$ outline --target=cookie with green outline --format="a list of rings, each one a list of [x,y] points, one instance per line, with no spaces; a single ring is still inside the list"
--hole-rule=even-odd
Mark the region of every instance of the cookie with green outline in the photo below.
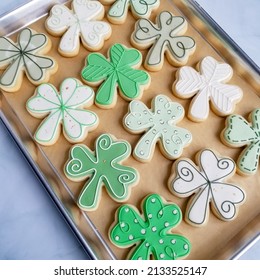
[[[97,115],[92,111],[85,109],[93,104],[94,96],[94,91],[88,86],[84,85],[78,80],[74,78],[67,78],[60,84],[60,94],[58,91],[52,84],[46,83],[41,84],[40,86],[36,88],[34,96],[27,101],[26,106],[27,111],[36,118],[44,118],[44,119],[35,132],[35,140],[39,143],[46,146],[54,144],[58,139],[61,129],[61,125],[63,128],[63,134],[68,141],[73,143],[80,142],[86,138],[87,134],[98,126],[99,120]]]

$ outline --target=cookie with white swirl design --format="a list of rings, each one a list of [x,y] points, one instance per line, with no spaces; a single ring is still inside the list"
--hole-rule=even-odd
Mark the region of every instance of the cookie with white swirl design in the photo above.
[[[104,6],[99,1],[81,0],[73,0],[71,6],[71,10],[66,6],[62,4],[55,5],[51,10],[50,14],[45,23],[46,28],[49,33],[55,36],[62,36],[58,50],[61,55],[68,57],[72,57],[78,54],[80,46],[80,38],[84,47],[90,51],[95,51],[100,50],[103,46],[105,41],[111,36],[112,30],[109,24],[102,20],[104,16]]]

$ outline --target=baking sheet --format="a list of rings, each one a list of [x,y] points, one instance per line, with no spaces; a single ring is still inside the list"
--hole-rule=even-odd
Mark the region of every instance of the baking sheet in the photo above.
[[[32,164],[42,177],[46,185],[54,195],[54,200],[60,201],[64,212],[68,213],[68,219],[72,222],[72,226],[77,232],[93,258],[106,259],[113,258],[124,259],[128,253],[129,249],[120,249],[111,244],[108,238],[108,230],[114,219],[115,210],[122,204],[112,201],[103,188],[102,198],[98,209],[94,212],[84,212],[79,209],[75,202],[85,182],[72,182],[64,176],[63,169],[68,157],[71,145],[62,134],[54,146],[46,147],[40,146],[33,141],[33,135],[41,120],[31,117],[25,109],[25,102],[33,95],[35,87],[25,79],[22,88],[16,93],[2,93],[1,102],[3,116],[10,125],[10,129],[16,136]],[[224,222],[218,219],[211,213],[208,224],[200,228],[194,228],[183,221],[174,231],[185,236],[191,241],[192,249],[188,259],[221,259],[229,258],[242,244],[249,236],[248,231],[254,233],[259,230],[260,196],[260,174],[259,169],[256,175],[249,177],[242,177],[236,174],[231,180],[242,187],[246,193],[247,199],[243,206],[239,206],[239,216],[232,222]],[[197,44],[197,49],[194,55],[190,57],[187,65],[194,66],[206,55],[210,55],[217,59],[226,61],[232,65],[235,73],[230,83],[239,85],[244,91],[244,98],[236,107],[236,112],[246,117],[255,108],[260,107],[256,72],[238,56],[236,52],[211,32],[209,27],[194,13],[189,14],[189,10],[183,6],[187,1],[163,1],[158,11],[150,17],[153,21],[156,14],[163,10],[170,10],[176,15],[183,11],[190,24],[187,33],[194,38]],[[167,188],[167,182],[170,175],[173,161],[164,158],[157,147],[150,163],[139,163],[131,156],[124,164],[136,167],[140,174],[140,180],[138,185],[132,189],[132,193],[127,203],[134,205],[140,210],[140,203],[145,196],[155,192],[161,195],[166,199],[179,205],[184,212],[187,200],[178,198],[172,195]],[[208,148],[216,150],[219,154],[237,159],[240,149],[231,149],[222,144],[219,137],[220,133],[224,127],[225,119],[217,116],[212,111],[208,120],[202,123],[193,123],[185,117],[180,125],[190,130],[193,136],[193,141],[190,146],[184,149],[183,156],[193,160],[196,153],[201,149]],[[101,110],[94,105],[89,109],[96,112],[101,120],[98,128],[89,134],[87,139],[82,142],[93,149],[95,140],[101,133],[110,133],[118,138],[128,140],[133,148],[141,135],[132,135],[125,130],[122,125],[122,120],[128,109],[128,103],[119,96],[116,106],[110,110]],[[57,53],[59,39],[48,34],[44,27],[45,17],[29,25],[33,30],[47,34],[53,44],[52,50],[48,55],[54,57],[59,65],[59,71],[48,81],[58,88],[63,79],[70,77],[80,78],[80,73],[85,64],[85,59],[89,52],[81,46],[79,55],[74,58],[64,58]],[[150,73],[152,81],[150,87],[143,94],[142,101],[149,107],[154,96],[161,93],[182,104],[187,112],[190,100],[182,100],[173,96],[171,89],[177,69],[166,61],[161,72]],[[100,52],[106,55],[110,46],[119,42],[130,48],[130,35],[134,28],[135,20],[129,12],[127,22],[123,25],[112,25],[113,33]],[[141,51],[145,57],[147,51]],[[104,213],[108,214],[104,220]],[[122,33],[122,28],[127,31]],[[111,122],[110,126],[107,121]]]

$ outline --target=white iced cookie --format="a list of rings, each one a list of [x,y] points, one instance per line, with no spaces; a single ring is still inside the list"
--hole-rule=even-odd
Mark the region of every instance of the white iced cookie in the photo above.
[[[155,24],[147,19],[141,19],[135,23],[135,30],[131,37],[131,43],[136,47],[142,49],[150,48],[146,58],[144,66],[151,71],[157,71],[162,68],[164,61],[164,55],[166,54],[167,59],[171,64],[176,66],[183,65],[186,63],[189,57],[195,50],[196,46],[195,41],[191,37],[182,35],[187,31],[187,22],[182,16],[175,16],[171,13],[167,11],[163,11],[157,16]]]
[[[179,98],[190,98],[195,96],[191,102],[188,117],[192,120],[198,122],[206,120],[209,114],[209,100],[211,103],[211,107],[216,114],[222,116],[230,115],[234,110],[237,103],[242,99],[243,93],[241,89],[238,86],[226,84],[231,78],[233,74],[231,66],[225,63],[219,63],[212,57],[208,56],[203,59],[199,65],[199,72],[188,66],[185,66],[179,69],[176,81],[173,86],[173,91]]]
[[[42,55],[49,51],[51,47],[51,42],[45,34],[37,33],[31,29],[25,27],[19,34],[17,38],[17,43],[13,42],[12,40],[5,37],[0,37],[0,69],[5,69],[5,70],[0,77],[0,88],[6,91],[11,92],[18,91],[20,88],[23,80],[24,72],[32,84],[38,85],[44,82],[48,82],[50,75],[56,72],[58,67],[54,59]]]
[[[183,197],[191,197],[186,210],[185,220],[189,223],[195,226],[199,226],[203,225],[207,222],[209,214],[209,204],[213,212],[219,219],[226,221],[233,220],[237,214],[237,206],[245,201],[245,192],[237,186],[230,183],[226,182],[236,171],[236,167],[235,163],[232,159],[219,157],[211,150],[205,149],[197,155],[196,160],[198,163],[198,167],[190,159],[181,159],[175,162],[173,166],[173,174],[169,180],[169,188],[176,196]]]
[[[158,8],[160,4],[160,0],[106,0],[99,0],[104,4],[113,4],[109,10],[107,16],[110,22],[114,24],[123,24],[126,20],[128,12],[130,8],[132,13],[135,18],[149,18],[152,12]]]
[[[183,128],[176,126],[177,123],[180,122],[184,115],[184,109],[179,103],[173,102],[166,96],[162,95],[157,95],[152,101],[152,109],[148,109],[144,103],[140,101],[132,101],[129,106],[129,112],[125,117],[123,123],[124,127],[129,131],[135,134],[145,132],[145,133],[138,142],[134,150],[133,154],[136,159],[142,162],[147,162],[151,160],[157,142],[159,142],[161,150],[166,157],[170,159],[176,159],[182,154],[183,148],[190,144],[192,140],[192,136],[190,132]]]
[[[92,105],[94,100],[94,92],[90,87],[82,85],[81,82],[73,78],[67,78],[62,83],[60,87],[60,95],[54,86],[48,83],[40,85],[35,91],[35,95],[28,100],[26,106],[29,113],[35,117],[40,118],[46,117],[35,132],[35,140],[42,145],[51,145],[55,143],[60,135],[61,123],[63,127],[63,133],[69,142],[75,143],[76,142],[80,142],[86,137],[88,132],[96,128],[98,124],[98,118],[96,114],[84,108]]]
[[[80,38],[85,48],[91,51],[95,51],[101,49],[104,44],[104,40],[107,40],[111,35],[111,28],[108,23],[100,20],[104,17],[104,7],[99,1],[81,0],[74,0],[72,3],[72,10],[68,9],[65,5],[59,4],[54,6],[51,10],[50,15],[47,19],[45,25],[48,32],[55,36],[62,36],[58,51],[63,55],[69,57],[75,56],[78,54],[80,45]]]

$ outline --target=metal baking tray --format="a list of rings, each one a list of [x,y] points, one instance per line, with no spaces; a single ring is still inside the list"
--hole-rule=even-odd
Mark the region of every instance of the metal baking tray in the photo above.
[[[22,118],[12,107],[6,99],[3,93],[0,94],[0,118],[7,128],[11,135],[39,178],[42,184],[76,236],[88,255],[92,259],[117,259],[110,245],[105,239],[87,213],[79,209],[75,201],[75,196],[72,192],[41,147],[34,142],[33,135],[24,123]],[[189,24],[196,30],[204,40],[234,68],[237,74],[247,81],[256,92],[260,93],[260,69],[242,50],[214,21],[195,1],[189,0],[166,0],[187,19]],[[45,1],[33,0],[4,15],[0,19],[0,35],[11,35],[19,30],[36,22],[46,15],[54,4],[67,2],[63,0],[58,1],[52,0]],[[260,222],[260,210],[258,214],[251,218],[248,224],[249,230],[247,229],[237,232],[235,238],[230,238],[229,242],[230,246],[225,250],[216,255],[216,259],[234,259],[251,246],[247,245],[259,234]],[[37,161],[34,159],[37,154]]]

